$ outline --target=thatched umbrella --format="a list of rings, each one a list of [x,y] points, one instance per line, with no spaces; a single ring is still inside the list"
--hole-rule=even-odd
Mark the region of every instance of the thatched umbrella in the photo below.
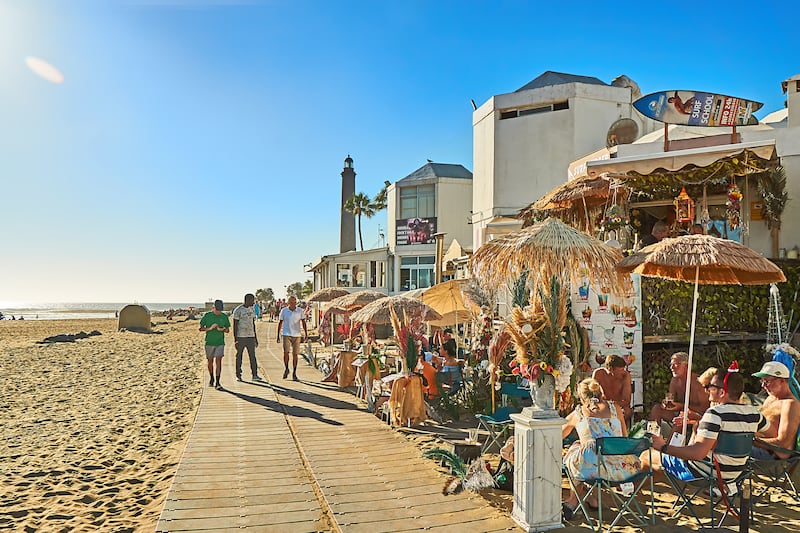
[[[393,308],[398,317],[402,317],[404,312],[406,316],[420,315],[423,321],[440,319],[441,315],[423,302],[419,300],[402,295],[393,296],[379,299],[368,304],[361,309],[353,313],[350,318],[355,322],[378,324],[387,324],[391,322],[391,313],[390,308]]]
[[[627,273],[633,272],[648,276],[679,280],[694,283],[694,288],[688,364],[691,373],[693,354],[699,284],[720,284],[759,285],[786,281],[785,275],[776,265],[753,250],[737,242],[706,235],[687,235],[674,238],[668,238],[649,246],[621,261],[618,265],[618,272]],[[690,398],[690,388],[691,380],[687,379],[685,394],[685,402]],[[684,409],[683,431],[685,436],[687,411]]]
[[[516,232],[505,235],[483,244],[473,255],[470,262],[471,270],[475,276],[484,280],[491,286],[498,287],[526,272],[547,284],[554,275],[565,283],[569,280],[575,287],[581,284],[583,276],[588,276],[591,283],[608,288],[614,293],[622,293],[628,286],[627,276],[621,276],[614,267],[623,258],[620,250],[607,245],[595,238],[580,232],[555,218],[549,218],[543,221]]]
[[[361,290],[344,295],[334,299],[329,302],[329,308],[336,308],[344,310],[351,310],[358,309],[376,300],[387,297],[387,295],[381,292],[372,290]]]
[[[310,303],[316,302],[319,303],[324,302],[328,302],[336,298],[347,295],[350,292],[345,289],[336,287],[328,287],[317,290],[305,300]]]

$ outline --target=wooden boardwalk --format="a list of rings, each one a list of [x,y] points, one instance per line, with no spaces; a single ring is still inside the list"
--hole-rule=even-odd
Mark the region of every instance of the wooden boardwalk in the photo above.
[[[223,392],[206,387],[190,437],[157,525],[157,532],[199,531],[218,532],[226,531],[301,532],[333,531],[378,533],[421,530],[471,532],[505,531],[518,529],[510,518],[488,505],[481,497],[468,493],[446,496],[440,494],[444,479],[419,453],[418,449],[367,411],[349,394],[320,381],[320,374],[301,359],[298,371],[300,382],[282,379],[283,368],[281,348],[275,341],[275,323],[258,323],[259,346],[257,353],[263,383],[235,381],[233,345],[228,345],[223,363]],[[249,364],[244,356],[243,375],[250,376]]]

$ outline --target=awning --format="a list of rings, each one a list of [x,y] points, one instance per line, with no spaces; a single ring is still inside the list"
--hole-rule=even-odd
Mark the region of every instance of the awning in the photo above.
[[[625,176],[631,172],[641,175],[646,175],[658,170],[671,172],[680,170],[689,165],[700,167],[705,167],[722,159],[734,157],[747,151],[764,160],[771,160],[775,154],[775,140],[768,140],[689,149],[625,157],[602,161],[587,161],[587,172],[589,176],[598,176],[604,173],[614,176]]]

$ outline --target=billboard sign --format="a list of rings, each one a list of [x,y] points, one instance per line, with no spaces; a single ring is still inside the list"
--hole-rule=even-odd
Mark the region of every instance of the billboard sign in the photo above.
[[[398,246],[415,244],[432,244],[435,242],[434,235],[437,231],[437,217],[431,217],[423,218],[415,217],[413,218],[396,220],[396,243]]]
[[[752,114],[762,107],[761,103],[728,96],[703,92],[674,90],[654,93],[643,96],[633,103],[634,107],[644,116],[664,123],[694,126],[736,126],[758,124],[757,120]]]

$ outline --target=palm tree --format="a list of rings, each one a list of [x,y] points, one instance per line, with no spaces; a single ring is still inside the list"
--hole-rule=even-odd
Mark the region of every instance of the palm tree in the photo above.
[[[357,220],[359,240],[361,250],[363,250],[363,239],[361,227],[361,217],[371,218],[376,213],[372,206],[374,204],[366,194],[359,192],[360,193],[355,193],[344,203],[344,209],[356,216]]]
[[[275,299],[274,296],[274,292],[272,288],[267,288],[265,289],[260,289],[256,290],[255,295],[258,301],[266,302],[271,302]]]

